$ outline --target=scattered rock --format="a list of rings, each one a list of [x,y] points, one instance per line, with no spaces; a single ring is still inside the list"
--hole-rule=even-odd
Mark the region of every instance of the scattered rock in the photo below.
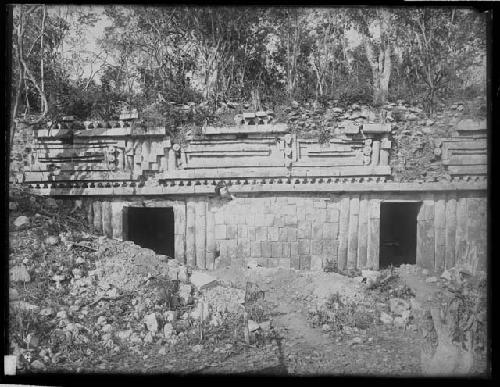
[[[394,314],[401,316],[404,312],[410,308],[410,304],[406,301],[404,299],[398,298],[392,298],[389,300],[390,304],[390,311]]]
[[[50,316],[54,314],[54,310],[53,309],[49,307],[50,308],[45,308],[40,311],[40,315],[43,316]]]
[[[322,327],[322,331],[324,332],[328,332],[332,329],[331,328],[329,324],[323,324]]]
[[[159,355],[166,355],[167,351],[165,347],[162,347],[158,352]]]
[[[17,211],[18,209],[18,203],[16,202],[9,202],[9,211]]]
[[[208,303],[201,300],[198,300],[197,304],[195,308],[190,314],[191,318],[195,320],[205,321],[209,319],[210,317],[210,310],[209,305]]]
[[[56,317],[60,319],[67,319],[68,315],[66,311],[64,310],[62,310],[57,313]]]
[[[10,269],[9,273],[10,275],[10,281],[15,282],[30,282],[31,279],[28,271],[25,265],[17,265]]]
[[[44,244],[48,246],[54,246],[58,244],[60,240],[59,241],[59,237],[55,236],[50,236],[44,239]]]
[[[163,316],[165,320],[165,321],[170,322],[175,322],[177,319],[177,311],[167,311],[165,312],[164,312]]]
[[[192,351],[193,351],[198,353],[202,351],[203,347],[203,345],[197,344],[199,345],[195,345],[192,347]]]
[[[28,217],[26,216],[20,216],[15,219],[14,224],[15,228],[19,230],[20,229],[27,227],[30,225],[30,221]]]
[[[19,295],[18,291],[14,288],[9,288],[9,301],[15,301],[19,299]]]
[[[180,300],[183,305],[187,305],[191,303],[192,299],[191,295],[192,289],[192,285],[190,284],[180,284],[179,288],[179,292],[178,292]]]
[[[410,301],[411,309],[417,311],[422,309],[422,304],[414,298],[411,298]]]
[[[157,318],[156,313],[152,313],[147,315],[144,317],[144,323],[146,324],[148,331],[155,333],[158,331],[159,326]]]
[[[41,361],[37,359],[31,363],[31,368],[34,370],[41,371],[46,369],[46,368],[45,364]]]
[[[252,320],[248,320],[248,328],[250,332],[252,332],[256,331],[261,328],[260,327],[258,323]]]
[[[271,327],[271,323],[270,319],[259,324],[260,329],[265,332],[266,332],[270,331]]]
[[[208,288],[213,287],[217,284],[217,280],[212,276],[206,273],[197,271],[193,271],[190,278],[191,283],[199,290],[207,289]]]
[[[357,337],[353,338],[353,339],[349,341],[349,345],[351,346],[359,344],[361,344],[365,341],[360,337]]]
[[[428,275],[429,274],[429,270],[427,269],[422,269],[422,274],[424,275]]]
[[[426,283],[434,283],[438,281],[438,278],[433,276],[434,277],[429,277],[426,279]]]
[[[163,332],[166,339],[170,338],[175,332],[174,328],[172,323],[166,323],[163,328]]]
[[[116,333],[116,337],[120,339],[121,340],[128,340],[132,334],[133,332],[130,328],[129,330],[125,330],[119,331]]]
[[[148,332],[144,338],[144,342],[147,343],[152,343],[154,338],[153,339],[153,335],[152,332]]]
[[[388,314],[384,312],[381,312],[380,319],[380,321],[384,323],[385,324],[392,324],[393,322],[393,317]]]
[[[46,205],[51,208],[57,208],[58,206],[58,205],[55,199],[50,197],[47,197],[45,203],[46,201]]]

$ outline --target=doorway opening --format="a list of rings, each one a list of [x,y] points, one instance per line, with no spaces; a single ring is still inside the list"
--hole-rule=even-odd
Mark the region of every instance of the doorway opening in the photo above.
[[[156,254],[166,255],[172,258],[174,257],[174,217],[173,208],[169,207],[155,208],[133,207],[128,207],[124,209],[124,234],[126,240],[132,241],[142,247],[152,249]]]
[[[416,258],[417,220],[417,216],[420,206],[420,202],[382,202],[380,208],[380,256],[379,267],[382,269],[391,266],[399,266],[402,264],[416,264]]]

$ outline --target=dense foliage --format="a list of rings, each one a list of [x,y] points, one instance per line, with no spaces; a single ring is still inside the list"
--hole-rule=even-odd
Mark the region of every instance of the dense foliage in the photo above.
[[[202,116],[213,114],[228,101],[247,104],[250,109],[274,108],[292,101],[317,101],[321,103],[333,99],[345,102],[380,104],[401,99],[422,104],[430,115],[437,101],[444,98],[467,98],[485,94],[486,17],[473,9],[444,8],[289,8],[105,6],[99,7],[28,5],[13,6],[13,58],[11,95],[13,116],[37,114],[53,119],[62,114],[71,114],[81,119],[96,118],[114,119],[125,105],[137,108],[151,119],[171,115],[172,105],[194,103],[197,107],[197,123],[203,122]],[[89,46],[93,30],[100,25],[105,25]]]

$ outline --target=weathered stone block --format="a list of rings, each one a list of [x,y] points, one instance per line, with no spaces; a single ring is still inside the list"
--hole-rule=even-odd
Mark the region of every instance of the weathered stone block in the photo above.
[[[267,227],[262,226],[258,226],[257,228],[256,226],[256,241],[267,241]]]
[[[238,235],[238,225],[234,224],[230,224],[226,226],[227,239],[237,239]]]
[[[322,257],[318,255],[311,255],[311,270],[316,271],[321,271],[323,267],[323,264]]]
[[[238,223],[234,209],[230,208],[226,208],[224,211],[224,221],[226,225],[235,225]]]
[[[286,240],[290,242],[298,240],[297,239],[297,228],[291,227],[287,227],[286,230],[287,234],[287,238]]]
[[[216,225],[223,224],[225,223],[224,218],[224,213],[221,209],[220,211],[216,211],[214,214],[215,220]]]
[[[299,222],[302,221],[304,221],[306,219],[307,209],[304,207],[297,207],[297,218]]]
[[[249,226],[253,226],[255,225],[255,221],[256,215],[253,213],[247,213],[245,217],[245,223]]]
[[[323,239],[328,240],[333,239],[331,240],[336,239],[338,232],[338,223],[328,223],[328,222],[323,224]]]
[[[335,240],[331,239],[326,239],[324,240],[323,241],[323,255],[332,256],[336,255],[337,251],[337,244]]]
[[[323,241],[321,240],[312,240],[311,243],[311,254],[314,255],[321,255],[323,251]]]
[[[273,213],[269,213],[271,214],[265,214],[264,217],[265,223],[264,225],[269,227],[272,226],[273,226],[275,219],[275,214]]]
[[[277,216],[276,214],[273,224],[276,227],[284,227],[285,225],[285,220],[286,216],[282,214],[278,214]]]
[[[261,244],[261,256],[264,258],[270,258],[271,256],[271,242],[267,241],[262,241]]]
[[[240,255],[241,256],[246,257],[250,257],[251,255],[251,244],[249,240],[247,239],[238,239],[237,245],[238,243],[238,251]]]
[[[310,240],[308,239],[299,239],[298,242],[298,251],[299,255],[306,255],[310,254]]]
[[[297,215],[286,215],[285,218],[285,226],[297,227],[298,223],[298,219]]]
[[[277,227],[268,227],[268,240],[274,242],[279,240],[279,228]]]
[[[248,231],[248,239],[251,241],[255,241],[256,239],[256,228],[253,226],[248,226],[247,233]]]
[[[295,205],[289,205],[291,204],[284,206],[284,210],[283,212],[285,215],[296,216],[297,208],[297,206]]]
[[[323,227],[324,223],[317,222],[313,222],[312,225],[312,240],[319,240],[323,239]]]
[[[256,258],[260,258],[261,256],[261,242],[251,242],[251,256]]]
[[[237,241],[235,240],[227,240],[226,243],[227,252],[227,256],[231,258],[236,258],[237,256]]]
[[[310,222],[302,221],[300,221],[297,230],[297,238],[302,239],[310,239],[311,237],[311,231],[312,227]]]
[[[301,270],[310,270],[311,266],[311,256],[309,255],[302,255],[299,257],[300,269]]]
[[[216,224],[215,229],[215,239],[219,240],[228,238],[227,237],[227,230],[226,232],[227,226],[224,224]]]
[[[327,205],[325,200],[323,199],[318,199],[320,200],[315,200],[313,203],[313,207],[316,208],[322,209],[326,209]]]
[[[274,258],[278,258],[282,257],[282,242],[271,242],[271,257]]]
[[[238,238],[241,239],[248,238],[248,226],[247,226],[243,224],[239,224],[238,227]]]
[[[292,256],[290,259],[290,268],[295,269],[300,269],[300,260],[298,255],[296,256]]]
[[[288,228],[286,227],[280,227],[279,230],[279,241],[287,241],[287,240],[288,232],[287,234]]]
[[[287,258],[281,258],[279,259],[278,260],[278,267],[284,268],[286,269],[290,269],[291,265],[291,260]]]
[[[298,257],[298,242],[290,242],[290,257]]]
[[[279,259],[275,258],[271,258],[267,260],[267,267],[272,268],[278,267],[279,261]]]
[[[284,242],[282,244],[282,257],[285,258],[289,258],[290,256],[290,243]]]

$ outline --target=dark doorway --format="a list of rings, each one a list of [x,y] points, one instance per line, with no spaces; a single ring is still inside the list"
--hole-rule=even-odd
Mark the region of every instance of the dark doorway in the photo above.
[[[150,248],[158,254],[166,255],[172,258],[174,257],[174,217],[173,208],[164,207],[160,208],[127,207],[124,212],[124,228],[126,239],[132,241],[141,246],[146,248]]]
[[[380,268],[385,268],[391,265],[396,266],[403,264],[416,264],[416,245],[417,223],[417,215],[420,207],[420,203],[402,203],[398,202],[386,203],[382,202],[380,209]]]

